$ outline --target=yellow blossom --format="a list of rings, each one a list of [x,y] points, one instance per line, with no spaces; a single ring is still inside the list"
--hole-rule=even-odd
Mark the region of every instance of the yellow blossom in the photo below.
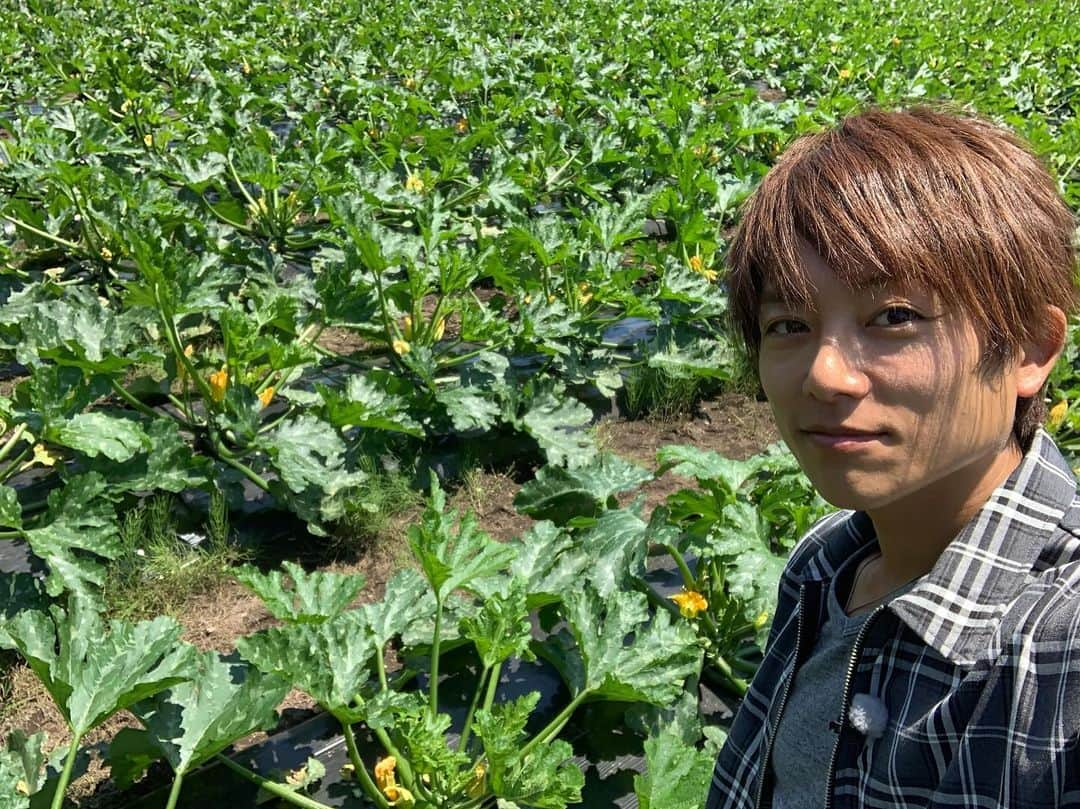
[[[228,374],[226,369],[222,368],[221,370],[211,373],[209,377],[210,390],[212,399],[216,402],[223,402],[228,384]]]
[[[526,305],[527,305],[531,304],[532,300],[532,295],[530,294],[526,294],[528,295],[525,295],[523,300]]]
[[[327,85],[323,85],[321,89],[322,94],[328,97],[331,93],[331,88]]]
[[[894,36],[891,40],[891,45],[895,48],[900,46],[901,42],[901,41],[898,37]]]
[[[468,120],[465,116],[459,118],[455,125],[455,131],[459,134],[463,134],[467,132],[469,127]]]
[[[552,304],[557,300],[557,296],[554,294],[549,294],[547,298],[548,304]]]
[[[467,794],[470,798],[477,799],[482,798],[486,790],[486,781],[487,765],[483,762],[478,762],[472,770],[472,776],[466,787]]]
[[[367,129],[367,135],[373,140],[378,140],[380,136],[380,131],[375,127],[371,127]]]
[[[421,193],[424,191],[425,185],[422,179],[418,175],[410,174],[405,181],[405,186],[406,190],[417,193]]]
[[[122,103],[120,107],[120,112],[124,114],[128,113],[131,109],[132,103],[130,99],[125,99]]]
[[[578,285],[577,296],[580,305],[585,305],[589,303],[594,296],[588,284],[584,282],[580,282]]]
[[[703,259],[698,255],[694,255],[689,258],[689,267],[695,272],[701,273],[703,271],[704,267]]]
[[[20,780],[16,784],[16,792],[25,796],[29,796],[31,794],[29,784],[24,780]]]
[[[851,77],[851,69],[843,68],[838,72],[838,76],[841,80],[845,80]]]
[[[47,447],[41,443],[36,443],[33,447],[33,457],[21,465],[19,471],[24,471],[39,464],[48,467],[54,467],[59,458],[48,451]]]
[[[406,314],[402,318],[400,322],[400,329],[403,335],[407,340],[413,338],[413,322],[410,315]]]
[[[769,619],[769,615],[768,611],[763,611],[757,615],[754,621],[754,625],[755,629],[760,629],[767,623]]]
[[[148,148],[152,147],[154,142],[152,134],[146,133],[143,138],[144,145]]]
[[[248,61],[245,59],[241,66],[242,73],[246,76],[251,74],[252,69]]]
[[[387,788],[384,791],[390,805],[402,809],[411,809],[415,804],[415,799],[409,790],[403,787],[394,785]]]
[[[404,85],[406,89],[411,90],[415,89],[417,85],[416,80],[412,77],[407,77],[404,81]]]
[[[409,342],[399,339],[394,339],[392,342],[392,349],[397,355],[402,356],[408,353],[411,349]]]
[[[306,765],[290,771],[286,774],[286,782],[292,786],[300,786],[304,784],[307,778],[307,769]]]
[[[275,389],[273,386],[269,386],[257,395],[263,407],[267,407],[271,402],[275,393]]]
[[[1052,431],[1057,430],[1064,423],[1068,410],[1068,403],[1065,399],[1057,403],[1050,409],[1046,427]]]
[[[708,607],[708,601],[699,593],[692,590],[684,590],[671,598],[678,606],[683,617],[692,619]]]
[[[445,332],[445,318],[439,318],[435,323],[432,330],[432,338],[436,341],[441,340]]]
[[[715,282],[719,275],[717,270],[706,267],[702,258],[698,255],[690,256],[689,263],[690,268],[695,272],[701,275],[709,282]]]
[[[113,258],[113,254],[111,250],[107,247],[102,247],[100,250],[100,255],[103,260],[107,262],[111,262]]]
[[[396,779],[395,775],[396,767],[396,758],[393,756],[388,756],[379,760],[374,767],[374,776],[375,782],[379,789],[385,793],[386,789],[396,785]]]

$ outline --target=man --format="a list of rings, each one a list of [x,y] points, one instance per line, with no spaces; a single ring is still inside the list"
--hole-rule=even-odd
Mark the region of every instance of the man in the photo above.
[[[1080,803],[1080,501],[1070,469],[1041,425],[1046,381],[1066,338],[1067,314],[1075,306],[1075,220],[1043,166],[1016,137],[979,118],[919,108],[900,112],[870,110],[792,144],[749,200],[729,252],[732,320],[754,360],[781,434],[822,496],[843,509],[819,522],[797,546],[785,570],[766,654],[719,756],[707,807],[1055,807]]]

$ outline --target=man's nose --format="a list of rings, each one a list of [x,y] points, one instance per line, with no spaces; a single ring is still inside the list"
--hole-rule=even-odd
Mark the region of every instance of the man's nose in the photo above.
[[[804,393],[824,401],[831,401],[839,396],[849,396],[855,398],[861,398],[869,392],[869,378],[863,371],[860,353],[856,347],[852,346],[845,347],[844,343],[834,338],[823,339],[818,343],[804,379],[803,388]]]

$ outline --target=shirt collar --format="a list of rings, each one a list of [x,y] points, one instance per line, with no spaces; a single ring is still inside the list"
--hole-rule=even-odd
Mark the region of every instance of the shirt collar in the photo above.
[[[1040,428],[1019,465],[948,545],[932,568],[910,591],[890,602],[889,608],[930,647],[957,665],[969,665],[984,655],[1001,618],[1020,592],[1035,576],[1036,562],[1076,496],[1078,482],[1051,438]],[[839,524],[845,529],[834,532],[821,550],[831,559],[841,558],[875,537],[872,523],[864,512],[855,512]],[[819,564],[810,566],[822,572],[832,567],[819,556]]]

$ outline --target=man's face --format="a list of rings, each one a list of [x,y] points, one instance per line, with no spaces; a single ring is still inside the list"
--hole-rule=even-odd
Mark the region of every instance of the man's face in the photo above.
[[[818,490],[833,505],[870,511],[899,504],[926,506],[958,494],[1005,453],[1019,451],[1010,441],[1017,391],[1015,363],[989,380],[977,373],[980,345],[969,319],[926,290],[884,286],[849,291],[816,253],[805,243],[800,257],[813,287],[812,306],[794,309],[779,301],[774,289],[766,285],[759,313],[762,337],[759,362],[760,378],[781,434]]]

